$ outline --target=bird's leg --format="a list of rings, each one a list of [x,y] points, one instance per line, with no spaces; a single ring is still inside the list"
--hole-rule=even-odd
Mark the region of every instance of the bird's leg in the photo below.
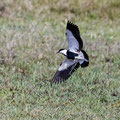
[[[69,73],[70,75],[77,64],[77,61],[72,67],[70,73]]]
[[[73,60],[75,61],[74,67],[73,65],[72,68],[69,74],[71,74],[73,69],[76,70],[74,69],[75,67],[79,61],[78,59]]]

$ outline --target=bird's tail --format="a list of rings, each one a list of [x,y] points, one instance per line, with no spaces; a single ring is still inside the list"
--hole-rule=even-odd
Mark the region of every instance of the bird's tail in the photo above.
[[[85,67],[89,66],[89,57],[87,53],[83,50],[80,51],[84,54],[84,58],[86,59],[81,65],[81,67],[85,68]]]

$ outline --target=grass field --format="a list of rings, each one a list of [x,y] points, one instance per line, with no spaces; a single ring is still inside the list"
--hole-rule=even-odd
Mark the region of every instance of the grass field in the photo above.
[[[0,5],[0,120],[120,120],[120,0],[76,0],[72,1],[62,0],[51,0],[53,1],[45,0],[26,0],[22,1],[18,0],[1,0]],[[65,36],[66,24],[67,20],[71,20],[79,26],[81,35],[84,43],[84,48],[89,55],[90,63],[89,67],[84,69],[80,68],[64,83],[56,85],[54,83],[51,87],[50,81],[60,64],[65,58],[61,55],[57,55],[56,52],[61,48],[66,48],[68,47]]]

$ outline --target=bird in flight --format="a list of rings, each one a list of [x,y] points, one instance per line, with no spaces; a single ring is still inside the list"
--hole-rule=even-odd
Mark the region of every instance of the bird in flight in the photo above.
[[[89,58],[87,54],[83,49],[83,42],[81,37],[80,34],[78,26],[74,24],[70,21],[67,22],[66,31],[66,38],[68,42],[69,48],[68,50],[64,49],[60,49],[57,53],[59,53],[65,56],[66,58],[61,64],[59,68],[52,79],[52,82],[56,83],[60,83],[64,81],[70,77],[72,73],[76,70],[81,66],[83,68],[87,67],[89,64]]]

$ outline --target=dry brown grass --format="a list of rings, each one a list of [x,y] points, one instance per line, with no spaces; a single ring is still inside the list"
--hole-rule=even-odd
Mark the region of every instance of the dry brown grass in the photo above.
[[[120,18],[120,11],[119,13],[120,2],[117,0],[118,1],[110,0],[100,0],[102,1],[96,0],[73,0],[75,1],[68,0],[70,1],[65,0],[61,0],[59,1],[55,0],[49,1],[50,0],[45,0],[44,2],[41,0],[35,0],[37,1],[29,0],[20,1],[18,0],[6,0],[8,1],[1,0],[0,5],[0,15],[7,18],[12,19],[16,18],[19,19],[22,17],[25,18],[27,18],[27,16],[34,18],[38,17],[41,15],[45,16],[45,17],[52,12],[55,14],[57,13],[59,14],[63,14],[69,18],[70,19],[72,18],[74,21],[74,17],[77,16],[81,16],[82,19],[85,16],[83,15],[87,15],[92,18],[107,18],[112,20],[118,18]]]

